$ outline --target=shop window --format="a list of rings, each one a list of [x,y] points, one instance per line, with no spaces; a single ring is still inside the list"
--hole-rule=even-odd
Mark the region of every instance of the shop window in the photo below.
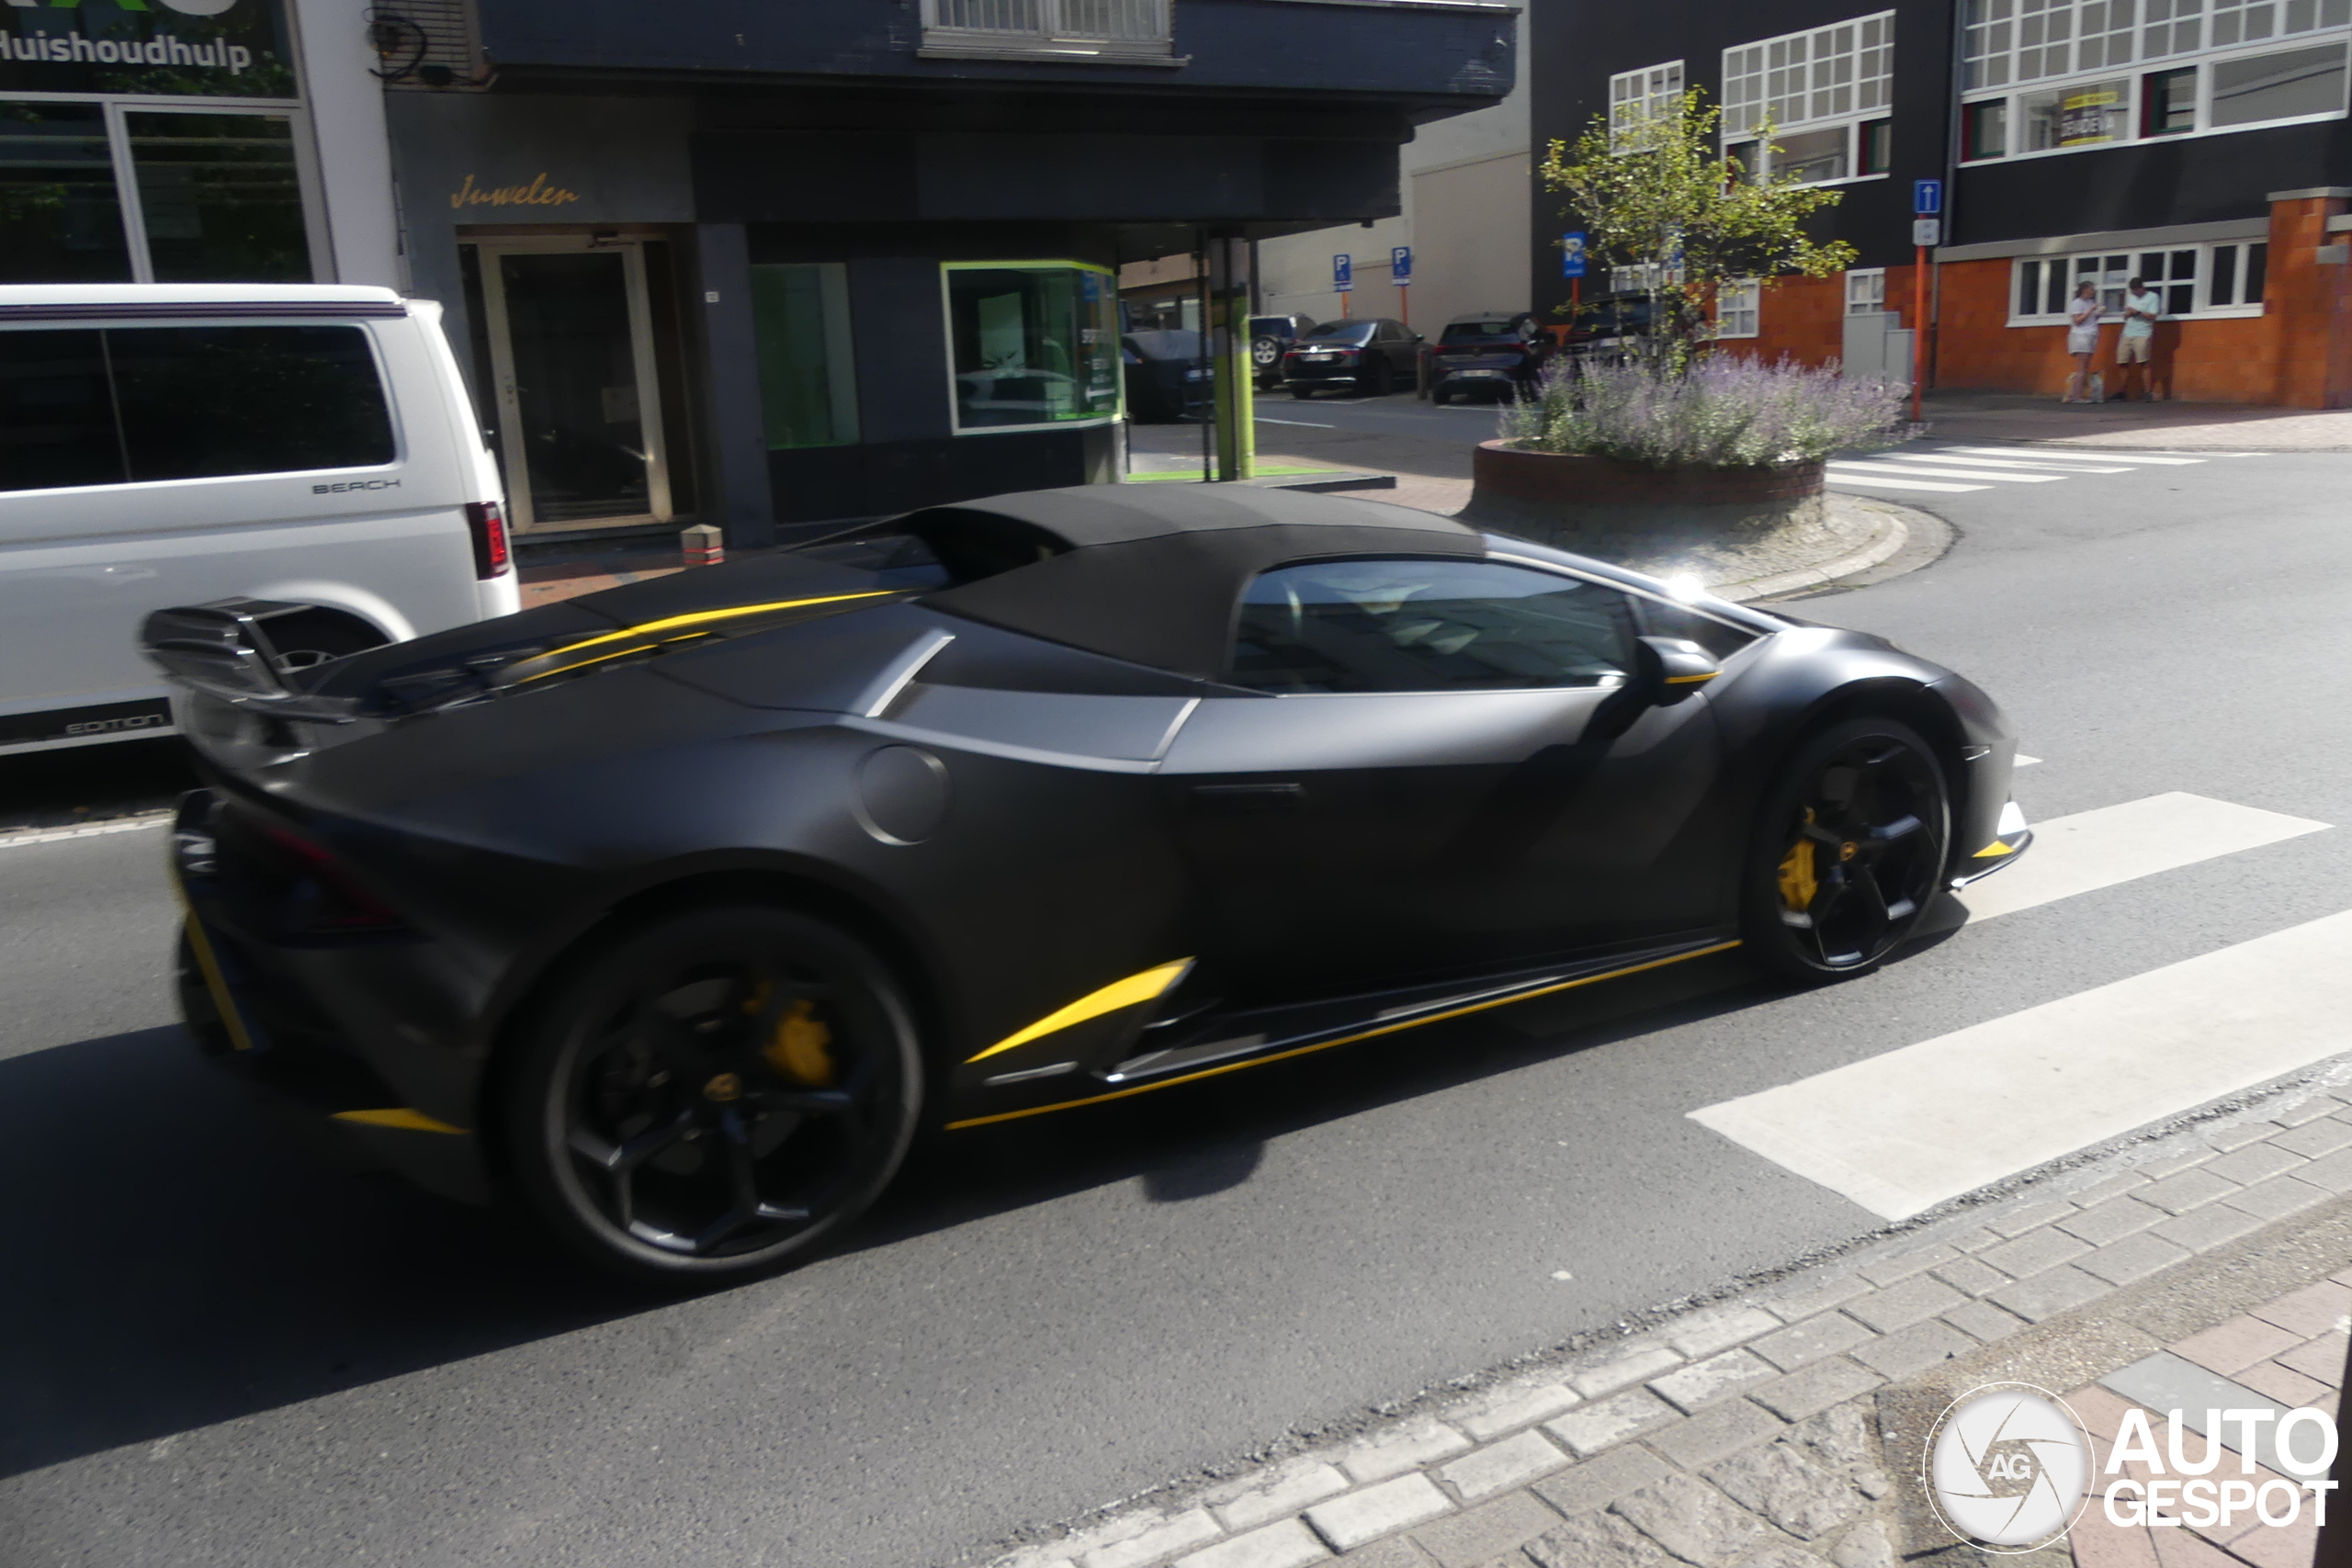
[[[1964,147],[1963,157],[1973,160],[2003,157],[2007,152],[2007,102],[2005,98],[1964,105],[1962,111]]]
[[[367,333],[354,326],[165,327],[0,333],[0,491],[378,467],[393,461],[395,448],[388,405]]]
[[[2266,242],[2229,242],[2145,250],[2016,260],[2011,324],[2061,323],[2077,285],[2087,280],[2098,289],[2104,318],[2120,320],[2129,279],[2135,276],[2162,297],[2166,317],[2190,317],[2211,310],[2236,314],[2261,304],[2261,278],[2267,250]]]
[[[791,449],[854,444],[858,438],[855,384],[845,265],[838,263],[753,265],[751,271],[755,344],[761,382],[766,444],[771,449]]]
[[[1048,427],[1071,422],[1109,420],[1120,407],[1115,276],[1106,269],[1069,262],[1018,263],[946,264],[944,269],[956,422],[958,432]]]
[[[132,280],[133,272],[118,196],[104,108],[99,105],[0,102],[0,282],[114,282]]]
[[[2211,247],[2206,304],[2215,309],[2261,304],[2263,297],[2267,259],[2267,242],[2251,242],[2241,244],[2217,244]]]
[[[1846,313],[1849,315],[1879,313],[1885,310],[1885,271],[1880,268],[1850,270],[1845,274]]]
[[[1716,335],[1720,338],[1755,338],[1760,333],[1760,283],[1756,278],[1724,284],[1718,293]]]
[[[2190,67],[2151,74],[2143,80],[2142,134],[2154,137],[2184,133],[2196,129],[2197,68]]]
[[[153,279],[160,281],[309,282],[312,276],[290,118],[279,115],[131,112],[123,115]]]
[[[2344,111],[2346,105],[2346,62],[2345,45],[2340,43],[2217,62],[2211,66],[2211,124],[2216,128],[2251,124],[2310,115]]]
[[[1674,61],[1610,76],[1610,129],[1612,148],[1621,146],[1631,132],[1675,111],[1684,89],[1684,62]]]

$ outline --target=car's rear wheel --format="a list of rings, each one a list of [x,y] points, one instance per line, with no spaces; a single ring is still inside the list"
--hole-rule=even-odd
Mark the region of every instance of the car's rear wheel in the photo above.
[[[1949,837],[1949,793],[1944,773],[1928,744],[1910,728],[1890,718],[1862,717],[1836,724],[1808,738],[1792,757],[1765,801],[1745,870],[1742,915],[1745,942],[1755,957],[1787,976],[1812,981],[1865,974],[1879,965],[1913,933],[1941,883]]]
[[[921,1055],[910,1015],[886,967],[861,944],[828,924],[782,908],[751,905],[696,909],[638,931],[574,967],[506,1081],[502,1109],[506,1149],[516,1183],[532,1211],[571,1247],[605,1268],[645,1280],[712,1282],[759,1275],[792,1261],[865,1211],[898,1170],[913,1135],[924,1089]]]

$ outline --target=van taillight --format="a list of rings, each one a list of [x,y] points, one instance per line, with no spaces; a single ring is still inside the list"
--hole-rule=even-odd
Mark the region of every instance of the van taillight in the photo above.
[[[469,528],[478,579],[486,581],[505,574],[511,568],[509,543],[500,504],[494,502],[467,503],[465,508]]]

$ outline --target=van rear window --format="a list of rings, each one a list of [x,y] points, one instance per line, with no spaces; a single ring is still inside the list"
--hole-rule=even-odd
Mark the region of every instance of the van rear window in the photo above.
[[[388,404],[366,333],[354,325],[240,325],[0,331],[0,491],[381,466],[395,457]]]

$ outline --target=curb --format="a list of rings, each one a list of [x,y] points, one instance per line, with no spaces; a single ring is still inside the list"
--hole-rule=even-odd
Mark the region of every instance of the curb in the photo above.
[[[135,831],[167,825],[173,818],[173,811],[165,810],[143,816],[71,829],[37,829],[0,833],[0,850],[21,846]]]
[[[1712,587],[1707,591],[1717,597],[1736,603],[1779,595],[1826,584],[1882,564],[1898,553],[1910,539],[1911,530],[1901,517],[1891,515],[1882,535],[1862,548],[1814,566],[1736,583]]]
[[[1958,1543],[1923,1531],[1917,1502],[1898,1493],[1881,1442],[1915,1441],[1918,1413],[1958,1384],[2029,1372],[2060,1390],[2092,1382],[2283,1291],[2325,1278],[2352,1257],[2352,1087],[2340,1072],[2272,1089],[2254,1101],[2057,1172],[2005,1201],[1985,1202],[1747,1291],[1708,1301],[1532,1371],[1527,1359],[1365,1430],[1101,1514],[1076,1529],[991,1558],[992,1568],[1654,1568],[1675,1561],[1792,1568],[1894,1568],[1903,1554]]]

